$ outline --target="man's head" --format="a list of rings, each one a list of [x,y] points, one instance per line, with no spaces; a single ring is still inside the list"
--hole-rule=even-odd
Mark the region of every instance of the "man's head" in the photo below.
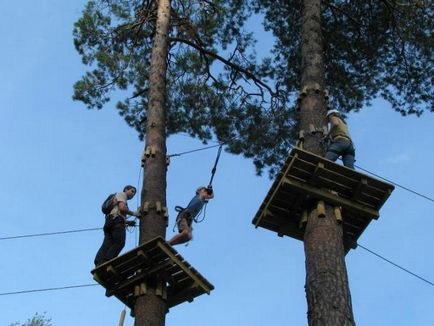
[[[124,187],[123,192],[125,192],[127,196],[128,200],[129,199],[133,198],[136,193],[136,189],[135,187],[131,185],[128,185]]]

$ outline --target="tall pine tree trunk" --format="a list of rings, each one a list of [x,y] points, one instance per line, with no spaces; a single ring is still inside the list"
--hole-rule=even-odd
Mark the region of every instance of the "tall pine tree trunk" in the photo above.
[[[327,205],[325,217],[318,217],[315,200],[308,204],[308,220],[305,231],[304,242],[306,261],[306,292],[308,307],[308,322],[310,326],[335,326],[354,325],[354,321],[343,247],[342,226],[337,223],[331,207]],[[300,129],[304,131],[304,149],[323,156],[324,152],[321,143],[323,134],[319,132],[311,132],[311,125],[316,130],[321,130],[326,126],[325,111],[325,102],[322,94],[312,91],[318,85],[324,90],[324,72],[323,51],[321,27],[321,0],[304,0],[302,31],[302,46],[301,87],[311,89],[301,103]]]
[[[170,0],[159,0],[156,27],[151,60],[151,71],[150,75],[146,133],[146,147],[151,147],[155,149],[155,156],[146,159],[144,168],[146,172],[143,184],[142,203],[149,202],[149,212],[142,219],[140,223],[140,244],[158,236],[165,238],[166,230],[166,222],[162,214],[158,214],[156,210],[156,202],[160,202],[162,207],[166,207],[166,91],[166,81],[168,46],[168,36],[170,25],[170,15],[171,7]],[[161,326],[165,324],[165,316],[167,308],[166,302],[152,290],[148,288],[148,293],[138,297],[135,306],[135,326]],[[149,280],[151,287],[156,287],[159,280]]]

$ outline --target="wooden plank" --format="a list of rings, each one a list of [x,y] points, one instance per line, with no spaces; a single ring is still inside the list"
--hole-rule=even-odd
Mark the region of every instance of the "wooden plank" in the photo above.
[[[290,156],[291,155],[293,156],[297,155],[297,159],[294,163],[292,168],[298,171],[306,171],[304,172],[310,175],[314,170],[317,165],[316,162],[310,161],[312,160],[307,160],[300,155],[301,152],[291,152]]]
[[[364,214],[375,218],[380,217],[377,211],[369,207],[353,202],[350,200],[334,195],[327,191],[322,190],[311,186],[288,178],[284,178],[284,182],[300,191],[319,199],[323,199],[329,203],[338,206],[342,206],[351,211],[354,211],[360,214]]]
[[[154,276],[161,277],[162,282],[169,282],[167,290],[171,289],[171,293],[177,295],[177,302],[181,303],[187,300],[191,300],[196,296],[207,293],[214,289],[214,286],[210,283],[180,255],[164,241],[163,237],[158,237],[110,261],[109,264],[104,264],[91,271],[94,276],[99,279],[102,272],[105,279],[105,283],[100,280],[103,285],[106,289],[106,295],[110,296],[113,295],[133,310],[135,301],[134,292],[137,285],[149,278]],[[185,288],[195,289],[187,291],[185,297],[179,296],[178,291],[185,291]],[[177,283],[173,282],[175,278],[179,278]],[[196,284],[193,288],[190,284]]]
[[[206,284],[206,279],[205,281],[200,277],[197,275],[193,273],[189,269],[184,267],[179,257],[175,254],[168,248],[162,243],[159,242],[157,245],[159,246],[162,251],[166,252],[166,253],[171,259],[173,261],[179,265],[184,271],[187,274],[196,282],[202,286],[206,291],[209,294],[213,287],[210,283]]]
[[[309,178],[308,180],[308,184],[312,185],[310,186],[315,186],[317,183],[318,179],[318,175],[320,172],[320,171],[324,169],[324,164],[320,162],[319,162],[315,168],[313,172]]]
[[[285,171],[282,175],[282,180],[276,179],[276,181],[272,186],[272,187],[267,195],[267,197],[272,197],[270,198],[271,200],[279,189],[281,184],[282,184],[283,177],[286,173],[291,167],[294,162],[297,158],[297,154],[295,154],[289,161],[286,167],[284,167]],[[255,226],[257,227],[261,219],[261,215],[260,217],[259,215],[255,222]],[[270,201],[267,201],[263,210],[266,210]]]
[[[288,224],[284,225],[280,225],[276,231],[279,237],[285,235],[299,240],[303,240],[304,235],[304,231],[303,233],[299,228],[297,223],[297,225],[290,225]]]
[[[394,190],[392,189],[387,189],[387,190],[384,195],[383,198],[381,198],[378,205],[380,209],[382,207],[391,194],[391,192]]]
[[[168,308],[170,308],[179,304],[185,301],[186,297],[189,297],[188,301],[191,302],[191,296],[192,298],[191,292],[195,290],[193,286],[192,288],[186,288],[180,291],[178,291],[174,293],[168,293],[168,298],[167,300]],[[194,296],[197,296],[201,294],[196,292]]]
[[[336,183],[339,183],[351,189],[353,189],[357,184],[360,180],[360,175],[356,174],[357,175],[348,175],[342,174],[340,169],[338,171],[334,165],[332,170],[331,168],[330,170],[330,164],[326,165],[325,163],[324,165],[324,169],[320,172],[322,172],[321,177],[323,177],[327,179],[335,180]],[[341,165],[336,165],[340,168],[343,168]]]
[[[134,284],[135,285],[142,280],[144,280],[169,266],[173,263],[169,260],[167,261],[161,262],[161,263],[147,270],[143,271],[128,279],[121,282],[120,283],[109,290],[107,290],[107,296],[111,296],[119,291],[130,288],[134,288]]]
[[[298,154],[299,159],[308,161],[313,162],[323,162],[325,166],[325,169],[336,172],[341,175],[351,179],[358,180],[363,176],[363,177],[367,178],[368,182],[371,186],[376,188],[385,192],[389,189],[393,190],[394,186],[389,183],[371,176],[363,174],[357,171],[335,163],[325,159],[325,158],[299,148],[293,148],[290,155]]]

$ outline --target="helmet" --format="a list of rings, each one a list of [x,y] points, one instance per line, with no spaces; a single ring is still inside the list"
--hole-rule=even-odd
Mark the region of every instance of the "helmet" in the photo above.
[[[330,109],[332,110],[328,110],[326,114],[326,118],[327,117],[332,114],[335,114],[340,115],[339,111],[335,109]]]

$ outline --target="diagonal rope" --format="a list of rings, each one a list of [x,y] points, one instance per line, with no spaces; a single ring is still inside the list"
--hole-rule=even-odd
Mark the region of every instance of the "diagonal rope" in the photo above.
[[[363,168],[359,166],[355,165],[355,167],[374,176],[392,184],[396,186],[414,194],[421,197],[426,199],[432,202],[434,202],[434,199],[432,198],[415,191],[410,189],[397,183],[380,176]]]
[[[56,287],[50,288],[36,289],[19,291],[11,292],[6,292],[0,293],[0,296],[14,295],[19,294],[31,293],[40,292],[53,291],[71,289],[76,288],[80,288],[96,286],[99,284],[94,283],[92,284],[74,285],[70,286]]]
[[[418,275],[399,265],[382,256],[378,254],[359,244],[357,244],[358,246],[379,258],[396,267],[417,278],[432,286],[434,286],[434,283]]]
[[[81,229],[77,230],[61,231],[56,232],[40,233],[34,234],[22,235],[6,237],[1,237],[0,240],[7,240],[23,238],[35,237],[44,236],[58,235],[62,234],[75,233],[81,232],[92,231],[101,230],[102,228],[100,227],[98,228]]]

